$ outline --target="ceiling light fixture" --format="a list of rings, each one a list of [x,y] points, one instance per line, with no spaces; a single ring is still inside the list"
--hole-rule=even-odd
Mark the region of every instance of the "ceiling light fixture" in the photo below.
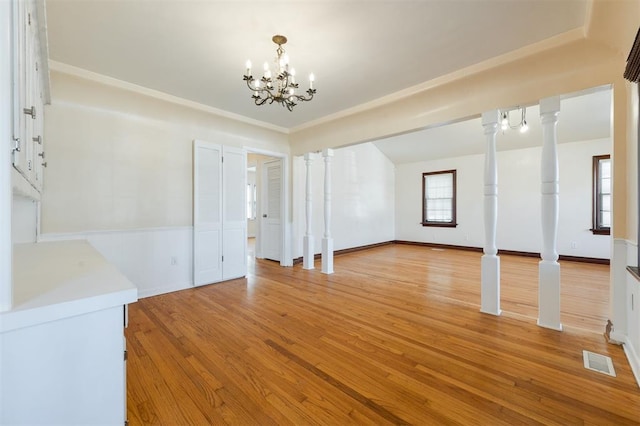
[[[504,110],[501,115],[501,127],[503,131],[510,129],[519,129],[521,133],[526,133],[529,129],[526,119],[526,107],[517,107],[515,108],[521,112],[521,117],[520,122],[513,126],[510,121],[510,110]]]
[[[313,86],[315,78],[311,73],[309,77],[309,88],[306,92],[306,95],[295,93],[299,86],[295,81],[295,70],[289,67],[289,58],[282,47],[287,41],[287,37],[280,35],[274,35],[271,40],[279,46],[276,51],[277,55],[275,59],[275,77],[273,77],[268,62],[264,63],[264,74],[259,80],[255,80],[251,73],[251,61],[247,61],[246,66],[246,73],[243,78],[249,88],[253,93],[252,98],[257,106],[267,103],[279,102],[291,112],[298,102],[311,100],[316,92]]]

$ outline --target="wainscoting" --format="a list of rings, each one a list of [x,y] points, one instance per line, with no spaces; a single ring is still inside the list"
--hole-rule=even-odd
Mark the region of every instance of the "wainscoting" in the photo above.
[[[106,259],[117,267],[138,289],[138,296],[142,298],[193,287],[193,258],[192,227],[176,227],[174,228],[158,228],[106,231],[95,231],[79,233],[43,234],[38,238],[38,242],[84,239],[88,240]]]

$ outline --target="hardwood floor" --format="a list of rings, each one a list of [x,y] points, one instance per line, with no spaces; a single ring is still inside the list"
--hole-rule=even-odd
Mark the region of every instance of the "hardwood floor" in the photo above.
[[[391,245],[335,257],[335,275],[326,275],[296,267],[282,268],[274,262],[257,261],[247,278],[144,299],[130,306],[128,338],[128,415],[130,424],[197,425],[220,424],[326,424],[469,424],[476,425],[557,424],[640,425],[640,392],[621,348],[605,343],[602,333],[606,319],[608,266],[563,263],[563,320],[567,329],[562,333],[535,326],[537,260],[502,256],[503,317],[479,314],[480,254],[400,245]],[[612,356],[617,378],[583,369],[582,349]],[[577,327],[597,329],[598,334]]]

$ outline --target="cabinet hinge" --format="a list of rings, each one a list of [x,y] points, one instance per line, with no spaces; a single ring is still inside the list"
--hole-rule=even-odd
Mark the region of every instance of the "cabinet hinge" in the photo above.
[[[124,425],[125,426],[129,426],[129,424],[128,420],[125,420]]]
[[[28,13],[28,25],[31,25],[31,13]]]
[[[221,161],[223,164],[224,160],[224,157],[221,157]]]
[[[128,351],[126,350],[124,350],[124,357],[123,355],[124,361],[127,361],[128,357]]]

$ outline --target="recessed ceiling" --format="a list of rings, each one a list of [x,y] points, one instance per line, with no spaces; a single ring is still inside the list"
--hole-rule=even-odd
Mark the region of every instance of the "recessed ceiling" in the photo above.
[[[46,0],[50,59],[62,63],[145,87],[284,128],[291,128],[379,98],[522,47],[583,26],[586,14],[587,0],[349,1],[308,1],[270,2],[266,1],[116,0]],[[312,102],[299,104],[291,113],[277,104],[256,107],[242,78],[247,58],[257,65],[274,60],[275,47],[270,38],[275,34],[284,34],[289,40],[285,47],[300,77],[314,72],[318,93]]]
[[[486,140],[480,117],[409,133],[379,140],[373,143],[394,163],[398,164],[486,153]],[[612,94],[609,87],[601,87],[579,94],[569,96],[561,100],[561,108],[558,119],[557,129],[558,143],[565,143],[610,138],[611,130],[611,104]],[[524,134],[516,130],[499,131],[496,141],[496,147],[498,151],[542,146],[542,132],[538,104],[526,108],[526,119],[530,130]],[[512,111],[510,115],[512,124],[516,125],[521,120],[518,111]]]

